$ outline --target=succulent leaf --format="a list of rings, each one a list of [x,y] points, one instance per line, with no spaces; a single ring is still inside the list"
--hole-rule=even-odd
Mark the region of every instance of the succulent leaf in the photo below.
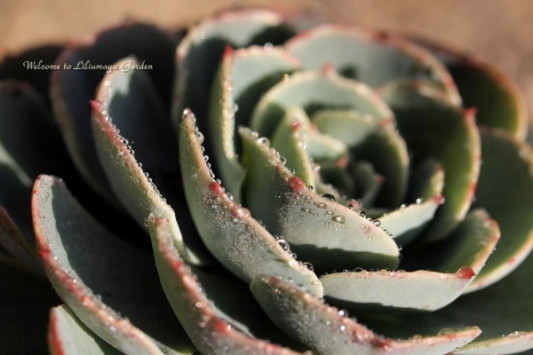
[[[476,192],[476,199],[474,206],[482,206],[498,223],[501,230],[501,237],[496,249],[472,286],[472,290],[488,286],[506,276],[518,266],[529,254],[533,246],[533,221],[531,217],[533,210],[533,151],[527,144],[517,140],[507,133],[501,130],[482,130],[482,158],[483,162]]]
[[[255,277],[250,287],[253,294],[265,311],[279,327],[308,345],[319,354],[423,354],[443,354],[454,350],[469,342],[480,334],[479,328],[473,327],[440,335],[412,337],[406,340],[394,340],[379,336],[364,326],[346,316],[346,311],[328,306],[316,298],[299,290],[287,281],[274,277]]]
[[[184,327],[189,337],[202,353],[209,354],[227,353],[236,354],[297,354],[290,350],[252,337],[239,330],[207,298],[197,277],[180,256],[174,245],[167,220],[152,217],[149,221],[154,247],[154,254],[163,289],[176,315]]]
[[[499,238],[499,230],[497,225],[483,210],[477,210],[470,213],[466,217],[452,233],[444,247],[440,245],[432,250],[424,249],[424,253],[418,260],[427,258],[431,271],[394,271],[384,270],[372,272],[364,271],[327,274],[321,277],[327,299],[331,302],[344,308],[352,309],[358,312],[405,312],[410,310],[433,311],[442,308],[454,301],[466,290],[483,267],[491,254]]]
[[[189,340],[179,335],[184,333],[175,321],[159,287],[151,255],[120,240],[108,232],[82,208],[72,196],[62,181],[52,177],[42,175],[36,180],[32,200],[32,211],[39,252],[48,277],[60,297],[86,326],[111,345],[124,352],[153,354],[191,352]]]
[[[187,107],[196,114],[202,122],[206,115],[206,103],[208,99],[211,85],[226,45],[239,48],[254,44],[262,44],[269,43],[274,45],[283,42],[291,33],[289,29],[283,25],[283,21],[280,15],[274,12],[265,10],[249,10],[238,12],[229,12],[202,22],[190,29],[187,35],[180,43],[176,51],[177,73],[175,92],[176,100],[174,107],[174,117],[180,117],[183,110]],[[207,131],[205,126],[200,126],[201,131]],[[179,122],[175,123],[179,128]]]
[[[463,101],[464,107],[474,107],[478,110],[476,118],[478,125],[493,128],[504,129],[519,140],[524,140],[527,134],[529,122],[524,97],[513,82],[497,68],[488,63],[425,40],[415,39],[415,41],[437,56],[448,69],[456,84]]]
[[[175,241],[183,256],[189,261],[196,264],[208,262],[209,258],[205,254],[199,244],[192,242],[197,236],[193,234],[185,235],[191,242],[187,244],[185,243],[173,209],[160,194],[157,188],[139,165],[132,152],[125,143],[124,139],[120,136],[112,123],[105,106],[93,100],[93,130],[100,161],[115,192],[124,206],[132,215],[139,225],[143,225],[147,217],[153,213],[157,216],[167,218],[170,222],[171,228]]]
[[[245,201],[254,216],[261,219],[265,224],[266,228],[290,243],[290,247],[305,260],[312,263],[317,268],[352,268],[358,266],[381,267],[393,267],[397,265],[399,253],[396,245],[389,235],[372,221],[366,219],[356,212],[325,197],[320,196],[308,189],[302,179],[294,175],[286,168],[274,149],[269,147],[264,138],[260,138],[250,130],[242,128],[239,132],[244,146],[244,161],[249,173],[245,182]]]
[[[395,208],[403,200],[407,186],[409,160],[406,145],[395,129],[392,116],[380,122],[367,115],[362,115],[356,112],[339,110],[333,111],[318,111],[311,119],[322,133],[335,138],[349,147],[356,160],[362,160],[370,162],[374,168],[384,179],[376,204],[381,207]]]
[[[145,60],[153,67],[150,73],[163,100],[168,105],[170,98],[171,78],[173,74],[173,60],[174,43],[170,36],[153,26],[144,24],[130,24],[110,29],[101,33],[96,37],[84,43],[71,46],[63,50],[57,60],[58,65],[70,65],[70,70],[55,70],[51,77],[51,93],[54,112],[58,120],[65,143],[72,159],[78,170],[90,186],[110,202],[113,202],[113,194],[98,159],[96,149],[91,130],[91,107],[90,102],[94,97],[95,90],[106,72],[107,68],[95,69],[91,65],[111,66],[119,60],[134,54],[140,61]]]
[[[513,84],[495,68],[460,53],[416,38],[412,41],[381,31],[338,25],[322,25],[267,10],[247,9],[220,13],[190,27],[167,31],[148,24],[128,22],[64,47],[46,46],[4,58],[0,64],[0,280],[5,290],[0,295],[0,338],[3,353],[40,353],[46,349],[46,323],[48,318],[48,349],[51,353],[218,354],[295,354],[300,352],[326,354],[382,354],[505,353],[533,350],[533,287],[529,281],[533,260],[533,150],[525,141],[528,123],[523,99]]]
[[[386,270],[333,273],[321,276],[320,280],[324,286],[326,299],[331,303],[359,312],[404,312],[412,310],[429,311],[434,311],[449,304],[459,297],[470,283],[475,275],[470,266],[449,274],[422,270],[410,272],[402,271],[390,271]]]
[[[96,354],[120,354],[120,352],[102,340],[81,322],[65,304],[51,309],[49,321],[48,340],[50,353],[55,354],[72,354],[77,353]]]
[[[320,109],[351,109],[369,115],[379,122],[391,117],[392,113],[373,91],[368,86],[338,76],[330,67],[326,66],[321,72],[302,72],[292,75],[289,80],[280,82],[265,93],[257,105],[251,118],[250,127],[263,136],[270,136],[287,108],[295,106],[301,107],[310,115]]]
[[[441,239],[447,235],[465,216],[473,199],[480,166],[480,142],[479,133],[474,121],[474,111],[470,110],[463,111],[452,105],[446,99],[441,92],[428,85],[421,82],[392,82],[381,90],[383,99],[390,105],[395,114],[401,136],[405,139],[409,152],[413,154],[414,164],[430,157],[439,160],[443,167],[445,176],[445,183],[443,192],[446,202],[437,211],[434,219],[425,234],[425,241],[432,241]]]
[[[255,275],[268,273],[274,275],[290,278],[310,292],[318,297],[322,297],[323,289],[315,274],[304,265],[296,261],[276,240],[272,235],[251,216],[249,211],[234,201],[215,178],[210,171],[201,149],[203,140],[203,135],[194,124],[196,120],[190,111],[186,110],[184,114],[181,129],[180,151],[182,175],[188,204],[197,227],[203,240],[210,251],[220,262],[237,276],[248,284]]]
[[[277,150],[286,162],[286,166],[297,176],[303,179],[307,186],[316,186],[315,179],[315,175],[313,169],[313,161],[307,153],[305,148],[307,143],[305,138],[298,128],[302,121],[306,119],[306,115],[302,108],[298,107],[292,107],[287,110],[284,116],[277,126],[272,137],[272,147]]]
[[[310,70],[317,70],[328,62],[340,73],[344,76],[361,81],[375,87],[396,79],[417,79],[427,81],[441,87],[455,104],[460,104],[461,100],[454,83],[445,67],[429,52],[395,35],[381,31],[373,31],[368,29],[330,25],[324,25],[301,33],[290,40],[286,45],[287,50],[301,60],[305,69]]]
[[[227,46],[218,72],[211,89],[211,95],[209,109],[209,118],[210,146],[212,150],[223,180],[228,182],[227,187],[237,201],[240,201],[240,191],[244,175],[244,171],[238,160],[236,151],[235,132],[235,125],[244,124],[263,91],[277,83],[283,76],[295,70],[299,63],[284,52],[273,48],[267,50],[263,47],[255,46],[233,52],[232,48]]]

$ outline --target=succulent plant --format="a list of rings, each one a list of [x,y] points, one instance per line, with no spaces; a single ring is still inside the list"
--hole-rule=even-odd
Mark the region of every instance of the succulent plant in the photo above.
[[[406,38],[360,27],[310,23],[263,9],[225,12],[180,31],[163,31],[150,24],[129,23],[108,29],[82,42],[32,49],[4,59],[0,67],[0,140],[1,144],[0,275],[3,286],[0,329],[2,348],[5,353],[99,353],[166,354],[183,353],[246,354],[259,353],[380,354],[509,353],[533,349],[533,287],[529,282],[533,261],[528,255],[533,245],[533,153],[525,140],[528,127],[523,101],[513,84],[492,66],[422,39]]]

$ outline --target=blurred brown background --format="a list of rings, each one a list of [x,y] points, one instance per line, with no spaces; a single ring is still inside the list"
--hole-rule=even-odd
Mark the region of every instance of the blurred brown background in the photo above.
[[[357,23],[405,33],[410,33],[437,40],[474,54],[495,65],[517,82],[525,96],[531,114],[533,110],[533,13],[533,0],[441,0],[437,1],[417,0],[288,0],[127,0],[109,0],[98,2],[63,0],[0,0],[0,56],[45,41],[56,41],[74,39],[90,33],[96,29],[116,23],[125,18],[131,18],[155,22],[163,26],[175,26],[193,21],[215,11],[230,7],[248,6],[277,8],[291,12],[300,12],[342,23]]]

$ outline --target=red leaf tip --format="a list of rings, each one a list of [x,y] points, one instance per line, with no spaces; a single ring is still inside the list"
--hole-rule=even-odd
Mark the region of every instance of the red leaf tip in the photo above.
[[[306,188],[306,184],[305,183],[300,177],[294,176],[290,178],[289,177],[288,183],[291,188],[294,192],[298,192]]]
[[[470,267],[461,267],[456,273],[456,275],[460,278],[468,280],[475,276],[476,274],[472,268]]]

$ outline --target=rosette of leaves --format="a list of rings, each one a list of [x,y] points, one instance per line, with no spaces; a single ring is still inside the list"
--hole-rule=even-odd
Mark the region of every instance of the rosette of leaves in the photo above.
[[[531,148],[526,144],[527,121],[521,97],[509,80],[489,65],[419,39],[409,40],[374,30],[332,25],[310,26],[270,11],[246,10],[221,14],[183,30],[168,33],[150,24],[130,23],[106,30],[82,42],[32,49],[4,59],[0,69],[1,206],[0,223],[2,296],[1,339],[4,353],[116,353],[149,354],[192,353],[236,354],[269,353],[378,354],[509,353],[533,348],[533,289],[529,281],[533,262],[528,256],[533,244],[533,165]],[[37,70],[39,61],[57,64],[62,70]]]

